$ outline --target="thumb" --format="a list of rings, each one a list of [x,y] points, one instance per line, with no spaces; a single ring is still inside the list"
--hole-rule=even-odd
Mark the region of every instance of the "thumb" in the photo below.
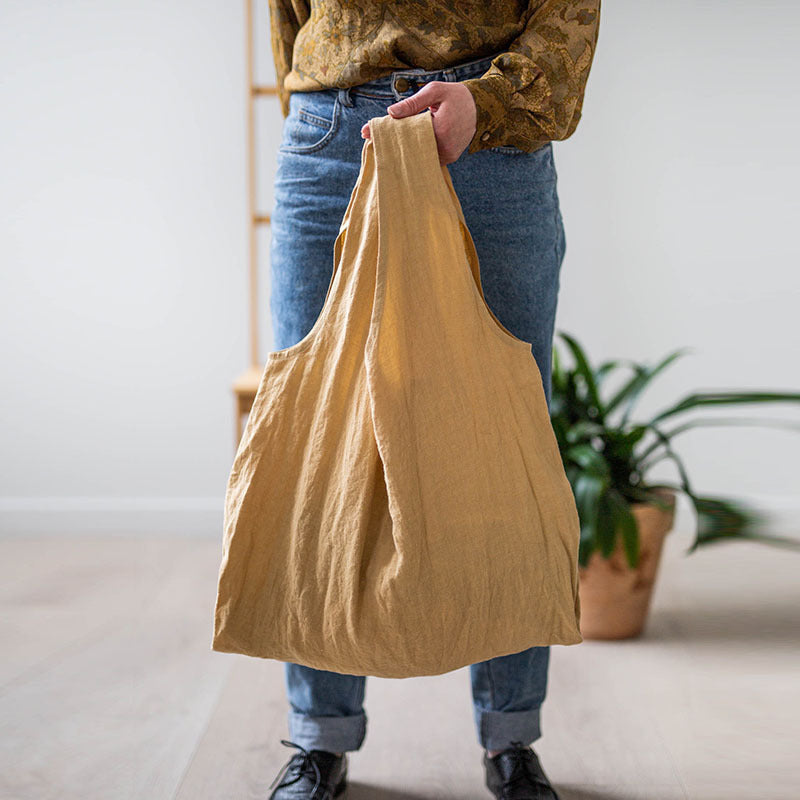
[[[435,102],[436,89],[433,83],[429,83],[417,92],[410,96],[387,107],[387,111],[392,117],[399,118],[416,114],[424,110]]]

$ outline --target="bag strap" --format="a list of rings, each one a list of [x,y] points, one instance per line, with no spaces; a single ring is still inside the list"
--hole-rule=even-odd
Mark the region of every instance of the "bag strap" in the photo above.
[[[474,282],[485,303],[485,298],[481,282],[479,261],[473,238],[468,228],[460,201],[454,188],[448,167],[440,163],[432,116],[430,108],[417,114],[396,119],[388,115],[372,118],[369,122],[377,175],[380,207],[390,210],[388,215],[382,214],[383,225],[391,224],[397,215],[405,213],[412,218],[418,215],[420,208],[432,200],[451,210],[460,223],[465,250]],[[435,197],[418,198],[413,192],[421,186],[431,187]],[[491,316],[500,324],[495,315],[487,305]],[[408,203],[416,198],[416,204],[412,207]]]

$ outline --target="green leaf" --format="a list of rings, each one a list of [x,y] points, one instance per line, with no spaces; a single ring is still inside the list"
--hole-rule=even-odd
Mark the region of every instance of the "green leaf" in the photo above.
[[[800,393],[788,392],[777,392],[727,391],[719,391],[715,392],[701,392],[689,394],[677,403],[661,412],[650,420],[651,424],[666,418],[693,408],[713,406],[758,403],[786,402],[795,403],[800,402]]]
[[[628,360],[621,359],[603,362],[595,371],[595,381],[599,390],[609,375],[613,373],[617,369],[629,363]]]
[[[604,415],[604,410],[600,398],[594,376],[587,357],[578,342],[571,336],[563,332],[558,333],[567,344],[576,362],[576,373],[580,375],[584,380],[591,404],[596,408],[598,417],[602,419]]]
[[[654,378],[676,359],[690,351],[687,346],[676,350],[669,354],[653,367],[645,365],[634,365],[636,374],[623,386],[607,405],[607,413],[625,401],[625,406],[621,424],[625,424],[628,420],[635,404],[642,393],[652,382]]]
[[[566,453],[566,458],[577,464],[589,473],[605,478],[609,478],[609,467],[605,457],[591,446],[587,444],[582,444],[569,448]]]
[[[765,418],[745,418],[741,417],[725,418],[713,418],[709,417],[690,420],[670,430],[665,432],[665,436],[670,439],[679,434],[691,429],[719,426],[753,426],[772,427],[800,432],[800,423],[794,421],[780,420]]]
[[[622,538],[624,552],[629,566],[634,569],[638,564],[640,552],[640,542],[638,526],[629,504],[621,494],[612,488],[607,494],[610,507],[614,517],[615,529],[619,531]]]
[[[598,514],[596,524],[596,531],[599,548],[602,555],[606,558],[612,554],[616,543],[616,518],[609,499],[608,493],[603,493],[598,500]]]
[[[664,483],[659,484],[649,484],[644,487],[628,487],[625,493],[629,502],[645,503],[653,505],[662,510],[666,511],[673,507],[674,501],[665,499],[658,489],[666,489],[673,493],[681,492],[683,487],[672,484]]]
[[[607,485],[607,480],[584,471],[575,480],[573,486],[580,523],[580,539],[579,554],[587,559],[597,546],[597,533],[598,509],[599,501]],[[582,561],[583,566],[588,562]]]
[[[630,567],[634,568],[638,566],[640,554],[640,542],[638,526],[635,518],[630,509],[622,512],[620,519],[620,527],[626,558]]]
[[[574,443],[581,441],[588,441],[595,437],[601,437],[605,434],[606,430],[605,426],[597,422],[587,420],[583,420],[572,425],[566,433],[566,437],[567,441]]]
[[[598,501],[606,486],[605,480],[584,472],[578,476],[575,486],[575,500],[581,523],[594,531],[598,513]]]

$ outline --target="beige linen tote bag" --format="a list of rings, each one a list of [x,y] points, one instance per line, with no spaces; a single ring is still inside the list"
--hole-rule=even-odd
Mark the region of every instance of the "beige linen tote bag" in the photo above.
[[[509,333],[484,302],[477,254],[446,166],[440,165],[430,110],[398,120],[386,115],[370,119],[371,138],[363,143],[360,172],[335,242],[333,271],[322,311],[304,340],[269,355],[228,481],[212,649],[289,662],[341,673],[396,678],[439,674],[536,645],[580,643],[578,579],[579,519],[548,413],[541,377],[530,344]]]

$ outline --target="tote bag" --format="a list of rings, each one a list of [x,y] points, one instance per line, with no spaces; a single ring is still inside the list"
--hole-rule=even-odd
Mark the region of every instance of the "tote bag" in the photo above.
[[[384,115],[370,120],[371,137],[363,143],[360,170],[335,243],[333,270],[323,307],[309,334],[290,348],[270,352],[227,483],[222,556],[218,581],[212,650],[280,660],[338,673],[396,678],[438,674],[537,645],[581,643],[578,580],[579,519],[550,420],[541,376],[530,345],[505,329],[484,301],[477,255],[446,165],[440,165],[431,113],[427,111],[400,120]]]

